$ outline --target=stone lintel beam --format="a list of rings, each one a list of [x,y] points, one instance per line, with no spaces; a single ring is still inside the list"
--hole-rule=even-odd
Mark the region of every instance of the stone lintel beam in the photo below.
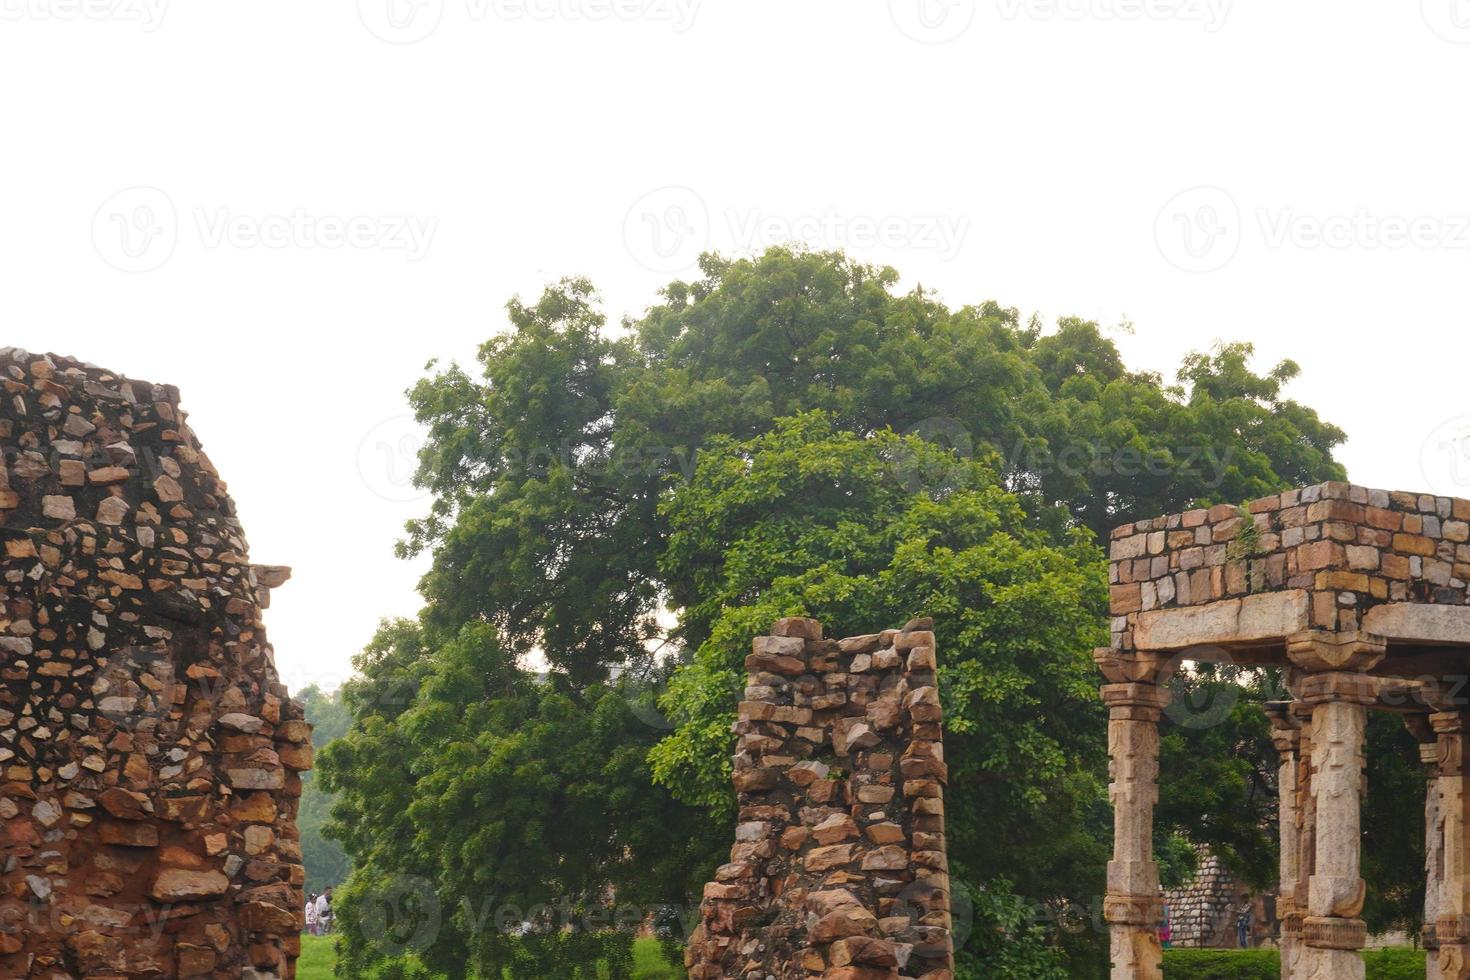
[[[1142,612],[1138,617],[1133,636],[1133,645],[1140,650],[1165,651],[1186,651],[1193,647],[1224,646],[1278,641],[1310,628],[1310,594],[1304,590],[1292,589],[1220,600],[1206,604]]]
[[[1458,605],[1398,602],[1375,606],[1364,615],[1362,625],[1363,630],[1395,642],[1410,644],[1427,644],[1449,646],[1470,646],[1470,606]]]

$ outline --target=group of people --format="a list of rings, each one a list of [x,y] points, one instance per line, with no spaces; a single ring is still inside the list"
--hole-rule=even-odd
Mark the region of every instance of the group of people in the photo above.
[[[331,902],[332,888],[328,887],[320,894],[308,894],[305,911],[306,932],[313,936],[323,936],[332,932],[333,916]]]

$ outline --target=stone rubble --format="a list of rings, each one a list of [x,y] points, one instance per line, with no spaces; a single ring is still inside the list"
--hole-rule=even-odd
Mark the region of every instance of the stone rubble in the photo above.
[[[0,348],[0,448],[0,536],[4,590],[0,598],[0,977],[96,980],[139,978],[294,978],[302,923],[304,870],[295,820],[303,770],[311,768],[310,728],[278,679],[260,617],[270,588],[285,582],[289,569],[250,564],[245,538],[224,484],[187,424],[176,388],[130,380],[73,359]]]
[[[745,665],[750,676],[734,730],[740,736],[733,770],[740,811],[730,860],[705,887],[701,918],[685,955],[691,980],[723,978],[866,980],[953,980],[953,957],[943,795],[946,780],[932,620],[914,620],[903,629],[839,640],[824,639],[820,622],[792,617],[776,623],[770,636],[757,637]]]

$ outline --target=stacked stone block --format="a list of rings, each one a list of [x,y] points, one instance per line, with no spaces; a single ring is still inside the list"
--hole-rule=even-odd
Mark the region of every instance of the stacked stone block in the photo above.
[[[1381,490],[1332,482],[1266,497],[1243,506],[1223,505],[1145,520],[1114,530],[1111,543],[1111,601],[1114,650],[1132,650],[1141,615],[1159,609],[1196,606],[1283,590],[1305,591],[1311,628],[1347,632],[1359,630],[1366,610],[1391,602],[1464,605],[1470,600],[1470,500]]]
[[[952,980],[953,961],[943,796],[946,779],[932,621],[916,619],[901,630],[837,640],[824,639],[822,626],[811,619],[779,620],[769,636],[757,638],[747,662],[748,684],[734,729],[739,736],[734,775],[740,814],[731,859],[705,888],[701,919],[685,955],[690,977],[858,980]]]
[[[1233,945],[1234,934],[1227,929],[1239,890],[1236,880],[1219,858],[1210,853],[1207,848],[1198,848],[1198,869],[1186,887],[1164,891],[1164,900],[1169,916],[1172,946],[1189,948],[1210,947],[1225,940],[1225,945]]]
[[[311,765],[310,728],[278,679],[260,616],[269,588],[284,583],[289,570],[251,564],[234,504],[180,411],[177,389],[127,379],[73,359],[0,349],[0,546],[0,976],[8,978],[241,978],[292,978],[302,922],[304,869],[295,820],[302,772]]]

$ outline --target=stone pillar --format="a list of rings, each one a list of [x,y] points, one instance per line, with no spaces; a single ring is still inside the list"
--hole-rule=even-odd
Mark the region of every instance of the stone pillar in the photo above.
[[[1467,775],[1465,761],[1466,734],[1470,729],[1470,716],[1461,711],[1446,711],[1432,714],[1430,720],[1437,737],[1438,803],[1443,858],[1440,902],[1435,930],[1439,949],[1438,966],[1443,980],[1467,980],[1470,976],[1470,868],[1467,864],[1466,835]]]
[[[1281,927],[1279,942],[1282,980],[1298,980],[1301,954],[1303,916],[1297,905],[1297,896],[1302,875],[1301,846],[1302,801],[1301,796],[1301,723],[1294,715],[1291,702],[1273,702],[1265,706],[1271,720],[1273,744],[1281,756],[1278,783],[1278,803],[1280,856],[1277,912]]]
[[[1158,796],[1159,718],[1172,693],[1166,686],[1138,682],[1105,684],[1101,694],[1110,710],[1109,735],[1111,774],[1110,796],[1115,814],[1114,859],[1108,864],[1105,915],[1110,931],[1112,980],[1162,980],[1162,951],[1157,931],[1163,914],[1158,868],[1153,858],[1153,815]]]
[[[1315,868],[1309,879],[1306,915],[1303,924],[1303,975],[1306,980],[1363,980],[1365,969],[1360,952],[1366,941],[1366,926],[1360,917],[1367,888],[1360,874],[1361,846],[1361,807],[1367,705],[1376,701],[1373,679],[1363,675],[1335,672],[1312,676],[1303,685],[1303,699],[1312,707],[1313,729],[1312,756],[1313,779],[1312,794],[1315,805]]]
[[[1428,774],[1425,796],[1425,898],[1421,940],[1426,953],[1426,980],[1440,980],[1442,973],[1438,961],[1437,921],[1440,915],[1443,885],[1443,827],[1440,815],[1439,756],[1438,739],[1428,714],[1411,714],[1404,717],[1406,727],[1419,743],[1420,759]]]
[[[1378,703],[1381,680],[1366,674],[1386,655],[1384,639],[1362,632],[1313,630],[1293,635],[1287,639],[1287,655],[1296,669],[1288,678],[1294,692],[1311,710],[1310,734],[1313,865],[1307,883],[1300,980],[1363,980],[1366,970],[1360,952],[1366,941],[1366,925],[1360,917],[1367,887],[1361,877],[1361,799],[1364,786],[1363,757],[1368,705]]]

